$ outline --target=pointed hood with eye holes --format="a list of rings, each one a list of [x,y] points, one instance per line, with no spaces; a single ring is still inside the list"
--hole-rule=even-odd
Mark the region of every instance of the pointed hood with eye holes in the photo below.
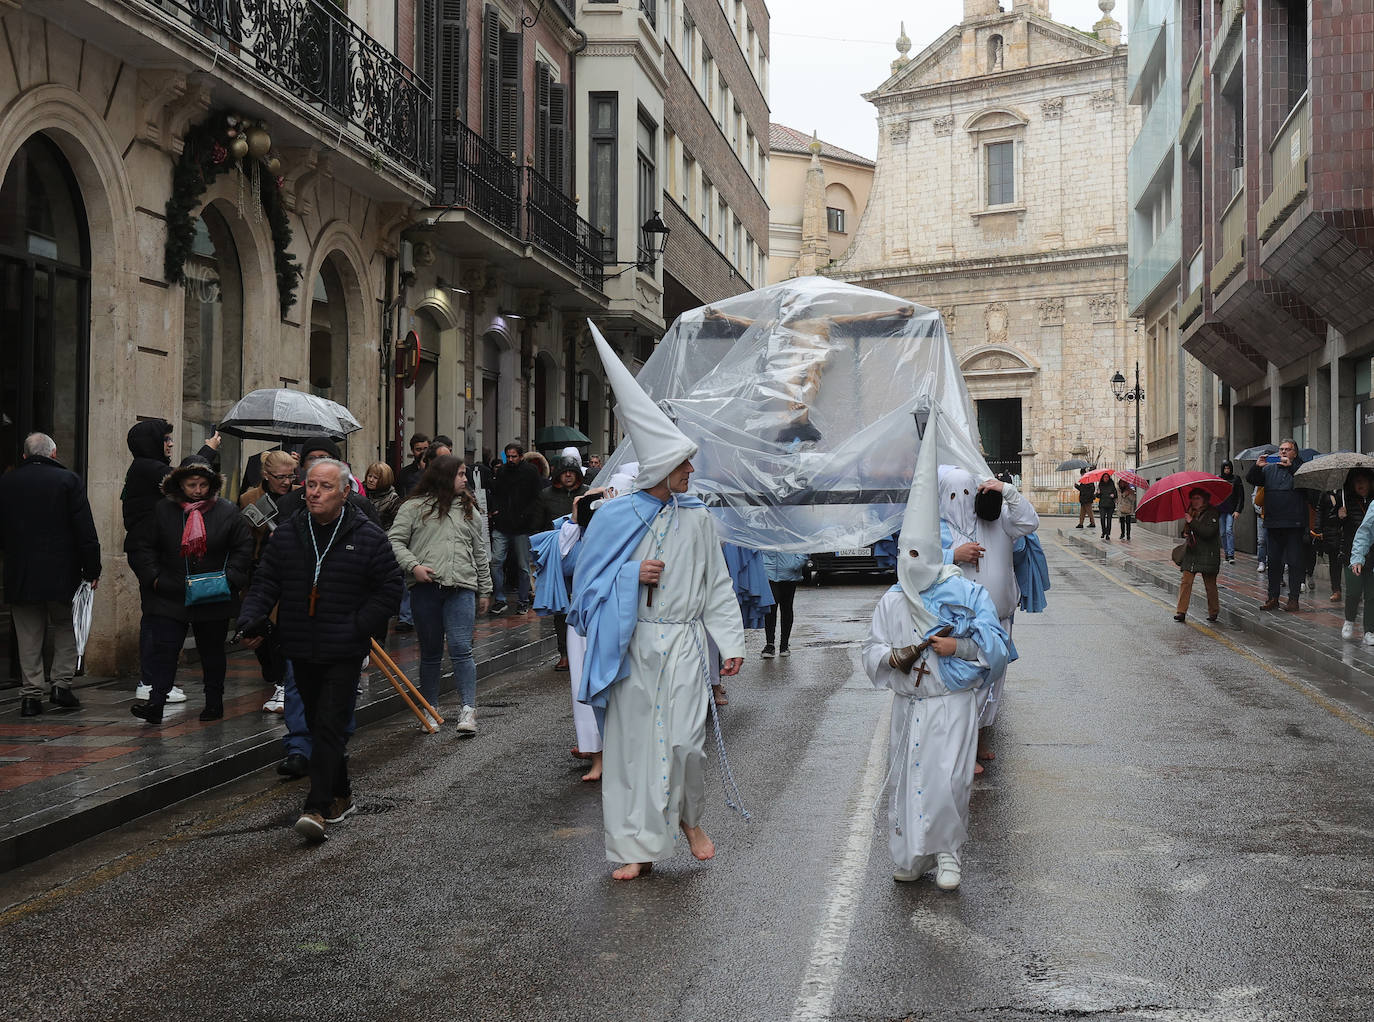
[[[616,355],[594,324],[589,321],[588,326],[617,402],[615,413],[629,434],[638,461],[639,471],[632,484],[635,491],[652,487],[665,480],[671,471],[697,453],[698,446],[685,436],[645,391]]]
[[[956,534],[970,540],[975,539],[978,519],[975,510],[975,502],[978,484],[974,476],[962,468],[952,465],[942,465],[939,469],[939,516],[951,525]]]
[[[936,626],[937,619],[926,607],[921,594],[935,584],[961,572],[957,566],[943,564],[941,540],[937,437],[939,430],[939,409],[934,406],[921,444],[898,543],[897,574],[918,630],[923,636]]]

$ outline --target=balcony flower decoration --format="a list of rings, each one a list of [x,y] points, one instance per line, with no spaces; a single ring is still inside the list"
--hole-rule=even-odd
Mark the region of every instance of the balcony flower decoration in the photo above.
[[[172,192],[166,204],[167,238],[164,256],[164,275],[169,284],[185,283],[184,266],[191,254],[195,235],[195,214],[207,189],[220,176],[231,171],[239,174],[238,203],[240,213],[266,217],[272,235],[280,310],[284,317],[294,303],[302,268],[290,255],[292,235],[282,195],[281,159],[272,151],[272,141],[266,123],[220,109],[187,131],[181,155],[173,170]]]

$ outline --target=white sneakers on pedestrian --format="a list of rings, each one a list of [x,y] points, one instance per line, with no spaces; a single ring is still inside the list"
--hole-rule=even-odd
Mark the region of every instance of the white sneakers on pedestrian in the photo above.
[[[284,712],[284,686],[279,685],[275,687],[273,695],[264,703],[262,708],[264,712],[280,714]]]
[[[477,730],[477,726],[475,720],[475,711],[474,707],[464,704],[455,727],[456,730],[459,734],[471,736],[476,734]]]
[[[1374,646],[1374,632],[1364,632],[1363,644],[1367,646]]]
[[[959,887],[961,880],[961,864],[956,854],[945,852],[937,853],[936,875],[935,882],[937,887],[945,891],[953,891]]]
[[[165,702],[171,704],[187,702],[187,697],[183,689],[179,686],[173,686]],[[152,694],[151,686],[144,684],[138,684],[135,691],[135,699],[139,701],[146,701],[150,699]]]
[[[1355,626],[1353,621],[1345,621],[1341,628],[1341,637],[1345,640],[1350,640],[1354,638],[1354,634]]]
[[[1266,572],[1266,566],[1264,561],[1259,561],[1257,565],[1257,572],[1262,573]]]
[[[424,723],[417,723],[415,727],[427,733],[437,733],[439,726],[438,722],[432,714],[427,710],[421,709],[420,713],[423,719]]]

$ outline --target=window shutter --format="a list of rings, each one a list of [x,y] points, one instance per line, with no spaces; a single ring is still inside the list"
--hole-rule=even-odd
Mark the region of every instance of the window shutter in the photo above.
[[[436,50],[434,31],[437,23],[435,7],[436,0],[419,0],[416,11],[417,69],[422,79],[433,89],[437,89],[436,68],[435,64]]]
[[[567,113],[567,93],[566,86],[559,84],[552,84],[550,89],[549,112],[548,178],[559,191],[565,194],[569,191],[567,184],[567,166],[568,162],[567,143],[568,136]]]
[[[501,87],[501,67],[500,54],[503,35],[498,11],[493,5],[487,4],[484,12],[483,33],[483,116],[482,135],[489,143],[500,146]]]
[[[435,89],[436,117],[440,126],[440,133],[445,135],[454,133],[457,122],[462,120],[465,104],[466,80],[462,50],[465,31],[462,0],[443,0],[437,34],[437,75],[432,79]]]
[[[521,66],[522,54],[521,37],[517,34],[502,31],[500,35],[500,78],[499,145],[502,153],[513,158],[518,165],[523,161],[521,121]]]
[[[536,171],[547,179],[551,177],[550,150],[550,93],[552,84],[550,71],[548,65],[541,61],[537,61],[535,67],[535,76],[536,98],[535,113],[536,119],[534,137]]]

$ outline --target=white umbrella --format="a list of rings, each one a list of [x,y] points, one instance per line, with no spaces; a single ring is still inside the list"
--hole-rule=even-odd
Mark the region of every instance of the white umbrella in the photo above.
[[[217,427],[221,432],[247,439],[276,440],[293,438],[301,439],[325,435],[337,440],[363,427],[349,410],[338,403],[304,392],[281,388],[256,390],[242,397],[229,411]]]
[[[94,588],[89,581],[82,581],[72,600],[72,620],[75,637],[77,654],[77,670],[80,670],[91,624]]]

